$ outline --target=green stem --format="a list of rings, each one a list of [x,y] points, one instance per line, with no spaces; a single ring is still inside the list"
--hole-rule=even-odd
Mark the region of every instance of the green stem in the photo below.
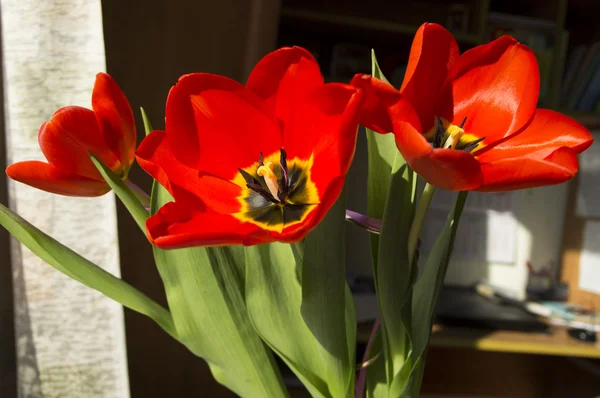
[[[408,250],[409,260],[408,264],[412,264],[417,247],[417,244],[424,221],[426,213],[429,207],[436,189],[433,185],[427,183],[418,202],[413,221],[411,225],[408,240]]]

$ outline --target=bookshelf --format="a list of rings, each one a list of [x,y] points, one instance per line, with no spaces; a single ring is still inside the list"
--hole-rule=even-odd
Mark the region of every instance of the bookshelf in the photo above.
[[[594,16],[600,11],[600,2],[593,0],[436,0],[403,0],[391,3],[381,0],[360,1],[350,0],[343,2],[332,0],[282,0],[279,34],[279,45],[299,44],[314,52],[319,61],[328,81],[347,81],[356,72],[370,72],[370,60],[365,59],[355,62],[343,57],[356,52],[367,57],[371,47],[375,49],[384,72],[389,79],[396,74],[401,77],[391,81],[397,86],[401,82],[402,70],[398,65],[406,61],[412,37],[422,22],[428,21],[439,23],[452,30],[462,51],[489,41],[496,35],[511,34],[534,49],[540,65],[543,84],[540,107],[554,109],[571,116],[590,129],[600,128],[600,42],[598,46],[598,61],[597,94],[587,93],[587,108],[592,100],[597,102],[596,111],[577,109],[581,99],[566,99],[564,92],[564,77],[569,69],[568,61],[575,48],[592,44],[600,39],[595,30]],[[583,96],[588,88],[585,81],[593,79],[593,73],[587,70],[587,77],[579,79],[577,88],[571,90],[572,96]],[[350,65],[333,66],[340,59]],[[453,20],[463,21],[455,26]]]
[[[348,15],[336,15],[308,9],[288,8],[283,8],[280,14],[284,17],[298,19],[308,22],[322,22],[334,25],[362,29],[383,31],[405,35],[414,35],[418,29],[419,25],[412,25],[393,22],[384,20]],[[483,40],[482,35],[471,33],[460,33],[455,33],[455,37],[457,41],[474,45],[480,44]]]

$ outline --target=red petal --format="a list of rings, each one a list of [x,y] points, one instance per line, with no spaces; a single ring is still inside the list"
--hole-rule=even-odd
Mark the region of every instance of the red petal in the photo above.
[[[88,154],[91,153],[97,157],[113,170],[118,170],[120,163],[104,141],[99,129],[94,112],[84,108],[72,106],[59,109],[53,116],[51,120],[41,126],[38,136],[39,143],[42,151],[50,163],[68,173],[75,174],[102,181],[103,179],[91,161]]]
[[[136,144],[136,133],[134,117],[128,101],[124,94],[110,75],[103,73],[97,73],[96,79],[92,95],[92,107],[103,135],[106,142],[120,162],[124,173],[127,172],[133,161]]]
[[[208,206],[214,211],[231,213],[239,211],[240,205],[236,198],[241,194],[241,188],[229,181],[225,181],[218,178],[206,175],[202,175],[196,170],[183,164],[175,157],[168,144],[165,132],[157,130],[148,135],[141,143],[136,153],[139,165],[162,185],[167,189],[178,203],[187,208],[192,208],[197,211],[203,210]]]
[[[355,148],[359,114],[362,96],[360,91],[349,85],[333,83],[317,88],[303,100],[296,101],[293,111],[293,115],[284,131],[284,146],[290,159],[296,157],[305,160],[313,156],[313,166],[311,170],[311,176],[320,194],[326,191],[330,182],[337,177],[344,176],[347,172],[353,157]]]
[[[367,75],[358,74],[352,80],[351,85],[361,89],[364,97],[359,123],[370,129],[383,134],[391,132],[393,128],[391,118],[388,109],[393,106],[397,108],[394,113],[396,117],[400,117],[413,124],[416,129],[420,131],[420,122],[415,112],[407,101],[403,99],[398,90],[394,89],[390,84]]]
[[[200,73],[183,76],[176,86],[172,88],[167,101],[166,112],[166,121],[167,139],[174,154],[180,161],[192,167],[229,180],[237,174],[237,169],[249,166],[258,160],[261,150],[265,156],[278,150],[281,146],[281,133],[275,119],[271,118],[258,97],[233,80],[220,76]]]
[[[450,149],[433,149],[430,143],[417,131],[410,124],[403,122],[394,122],[394,132],[398,149],[412,169],[429,183],[439,188],[452,191],[470,190],[479,187],[482,182],[482,177],[479,162],[469,153],[462,151]]]
[[[269,235],[258,227],[250,223],[243,223],[231,215],[206,212],[192,212],[175,202],[170,202],[165,205],[153,216],[147,220],[146,225],[149,240],[155,245],[164,249],[169,249],[196,246],[212,246],[231,245],[249,243],[265,243],[265,239],[269,239]]]
[[[489,163],[508,158],[534,157],[541,160],[560,147],[567,147],[577,154],[588,148],[593,142],[592,136],[588,130],[572,118],[550,110],[539,109],[535,112],[532,122],[522,131],[490,149],[482,153],[478,158],[481,163]]]
[[[438,97],[443,84],[447,77],[449,67],[455,62],[459,55],[458,45],[450,32],[439,25],[425,22],[419,29],[416,34],[412,45],[404,80],[400,90],[402,96],[410,102],[419,116],[423,131],[428,131],[433,125],[434,121],[436,101],[444,100]]]
[[[74,196],[89,197],[100,196],[110,191],[110,187],[104,182],[89,179],[78,175],[67,173],[48,163],[37,161],[25,161],[10,165],[6,170],[7,175],[12,179],[44,191],[69,196]]]
[[[479,137],[486,137],[484,143],[489,144],[515,133],[531,120],[536,108],[539,91],[539,72],[535,56],[531,50],[517,42],[511,37],[505,36],[488,44],[477,47],[464,53],[451,68],[448,85],[442,91],[441,100],[438,104],[437,114],[458,125],[466,118],[465,131]]]
[[[285,47],[267,54],[256,66],[249,76],[246,87],[265,100],[266,105],[270,112],[285,124],[289,121],[292,112],[297,100],[316,87],[323,85],[323,78],[318,64],[312,55],[306,50],[300,47]]]
[[[573,150],[565,147],[555,150],[544,159],[526,158],[517,158],[505,159],[492,163],[486,164],[481,166],[484,177],[484,185],[477,191],[501,191],[522,189],[556,184],[564,182],[572,178],[578,172],[578,165],[577,156]]]

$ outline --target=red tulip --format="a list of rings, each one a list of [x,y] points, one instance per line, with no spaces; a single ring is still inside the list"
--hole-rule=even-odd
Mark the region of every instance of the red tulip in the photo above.
[[[145,138],[136,153],[139,164],[171,193],[176,201],[168,203],[147,221],[147,234],[152,243],[163,248],[241,244],[248,245],[274,241],[293,242],[300,240],[319,222],[339,196],[354,153],[361,91],[349,85],[333,83],[325,85],[317,63],[307,50],[296,47],[280,49],[269,54],[258,63],[245,86],[225,77],[203,73],[184,75],[171,90],[166,104],[166,131],[155,131]]]
[[[399,150],[410,166],[429,183],[447,190],[503,191],[561,183],[573,177],[578,170],[577,155],[590,146],[593,140],[589,131],[571,118],[550,110],[536,109],[539,90],[539,73],[535,57],[530,49],[507,36],[468,51],[459,56],[458,47],[452,35],[440,25],[424,23],[417,32],[411,50],[405,78],[399,92],[385,82],[360,74],[353,79],[352,84],[365,90],[365,105],[361,122],[368,127],[381,133],[393,132]]]
[[[23,161],[11,165],[5,170],[10,178],[42,190],[58,194],[72,196],[99,196],[108,192],[110,188],[96,168],[88,155],[94,155],[121,177],[125,179],[134,160],[136,139],[135,125],[132,111],[126,98],[112,78],[106,73],[97,74],[92,96],[92,110],[76,106],[63,107],[54,113],[51,120],[42,124],[38,136],[40,147],[48,162],[34,161]]]

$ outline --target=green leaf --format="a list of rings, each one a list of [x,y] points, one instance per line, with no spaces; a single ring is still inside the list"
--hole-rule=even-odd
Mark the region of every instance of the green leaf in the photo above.
[[[243,291],[244,281],[243,268],[244,262],[243,249],[239,247],[192,248],[188,249],[164,250],[154,247],[154,254],[157,266],[165,287],[167,298],[181,342],[196,355],[202,357],[207,361],[216,380],[242,397],[284,397],[288,396],[272,354],[254,330],[247,313]],[[155,182],[153,190],[151,207],[153,215],[160,205],[172,200],[168,192]]]
[[[387,368],[388,385],[392,383],[395,376],[403,368],[410,349],[409,325],[410,321],[410,306],[406,308],[406,303],[410,298],[411,281],[414,276],[413,267],[409,262],[408,247],[408,236],[411,223],[414,217],[416,194],[416,175],[398,154],[394,164],[384,213],[380,237],[378,257],[378,272],[377,289],[381,322],[382,340]]]
[[[51,266],[75,280],[89,287],[98,291],[128,308],[145,315],[151,318],[169,334],[176,339],[178,338],[170,312],[130,285],[87,260],[36,228],[11,210],[0,204],[0,223],[16,238],[36,255]]]
[[[148,216],[148,212],[132,190],[109,168],[98,159],[92,155],[89,155],[92,161],[105,180],[122,202],[130,213],[144,234],[146,233],[145,223]]]
[[[369,129],[366,129],[367,144],[368,152],[368,179],[367,184],[368,206],[368,216],[380,219],[383,218],[384,210],[391,177],[392,168],[395,158],[399,155],[393,134],[380,134]],[[375,277],[377,280],[377,261],[379,236],[374,234],[370,234]],[[372,51],[372,76],[388,82],[379,67],[374,51]]]
[[[245,247],[246,263],[246,301],[248,312],[256,330],[265,342],[281,357],[307,388],[313,397],[333,397],[327,382],[328,364],[321,360],[321,347],[304,321],[301,314],[302,296],[301,278],[302,278],[301,264],[296,262],[293,245],[280,243],[269,244]]]
[[[386,362],[382,354],[376,361],[367,368],[367,379],[366,398],[389,398],[386,370]],[[380,330],[373,341],[369,354],[371,356],[375,355],[383,351],[382,334]]]
[[[150,134],[153,130],[152,126],[146,113],[143,107],[140,107],[140,109],[144,126],[146,136]]]
[[[451,211],[448,215],[444,228],[436,240],[427,260],[422,274],[416,282],[413,288],[412,315],[413,358],[420,359],[423,367],[425,362],[424,356],[430,338],[431,330],[439,295],[447,270],[459,221],[467,196],[467,191],[459,193]],[[416,389],[420,388],[420,378],[416,382]]]
[[[326,376],[332,396],[337,397],[351,396],[355,371],[356,319],[354,302],[345,279],[346,254],[345,247],[345,189],[334,205],[319,224],[307,236],[304,243],[304,252],[302,268],[302,296],[301,313],[303,319],[318,343],[320,361],[326,364]]]

